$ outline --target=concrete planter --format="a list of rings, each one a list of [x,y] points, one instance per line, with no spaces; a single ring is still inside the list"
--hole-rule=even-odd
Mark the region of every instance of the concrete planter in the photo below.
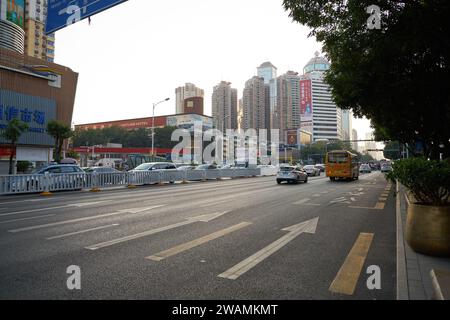
[[[440,207],[420,204],[418,203],[411,203],[408,208],[408,211],[406,227],[406,241],[414,251],[425,254],[435,256],[450,256],[450,206]]]

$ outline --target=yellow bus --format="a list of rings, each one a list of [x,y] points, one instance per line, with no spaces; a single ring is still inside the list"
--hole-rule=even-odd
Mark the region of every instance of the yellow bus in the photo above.
[[[330,178],[331,182],[337,179],[348,179],[357,180],[359,177],[359,164],[357,155],[345,150],[339,150],[335,151],[327,152],[326,161],[326,176]]]

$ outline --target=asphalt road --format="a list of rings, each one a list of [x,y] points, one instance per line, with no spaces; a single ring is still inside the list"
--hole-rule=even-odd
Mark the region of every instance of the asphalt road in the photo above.
[[[332,182],[324,177],[310,177],[308,184],[288,185],[277,185],[274,177],[263,177],[158,186],[146,186],[131,190],[123,189],[104,191],[100,193],[78,192],[58,193],[49,198],[36,195],[0,197],[0,299],[395,299],[395,273],[396,265],[394,188],[389,185],[382,174],[376,172],[361,176],[357,182]],[[69,276],[65,270],[72,265],[80,266],[81,273],[81,290],[68,290],[66,283]],[[370,275],[366,271],[369,266],[379,266],[381,288],[369,290],[366,283]]]

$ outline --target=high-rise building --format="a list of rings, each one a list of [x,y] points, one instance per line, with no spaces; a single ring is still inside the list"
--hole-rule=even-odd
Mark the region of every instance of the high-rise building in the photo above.
[[[204,98],[204,90],[197,87],[194,84],[190,83],[186,83],[184,86],[176,88],[175,92],[176,94],[176,114],[179,114],[186,113],[184,110],[184,100],[188,98],[196,97],[200,97]]]
[[[352,149],[356,151],[359,151],[358,140],[357,142],[358,138],[358,135],[357,130],[353,129],[352,130],[352,141],[353,139],[352,145]]]
[[[55,34],[45,35],[45,25],[47,17],[47,12],[48,0],[26,0],[25,19],[25,53],[30,56],[36,57],[49,62],[53,62],[55,55]]]
[[[286,134],[287,130],[295,130],[300,129],[301,122],[300,113],[300,77],[297,72],[289,71],[288,72],[280,76],[276,79],[276,97],[274,110],[271,112],[272,120],[271,122],[272,128],[280,130],[280,140],[282,143],[286,143]]]
[[[377,143],[374,141],[366,141],[365,144],[365,148],[364,152],[369,154],[370,155],[375,159],[377,159],[378,155],[378,152],[376,151],[368,151],[371,150],[376,150],[377,148]],[[374,140],[374,133],[372,132],[367,132],[365,136],[366,140]]]
[[[215,127],[222,131],[222,132],[226,133],[226,129],[238,129],[238,111],[237,105],[238,101],[237,93],[237,89],[232,88],[230,82],[222,81],[214,87],[212,97],[212,114],[213,120]]]
[[[302,128],[308,131],[312,130],[313,136],[313,140],[324,139],[334,140],[343,138],[342,129],[342,110],[338,108],[332,99],[330,88],[328,84],[324,82],[324,72],[329,69],[330,63],[324,58],[319,56],[317,51],[314,57],[308,62],[304,68],[304,75],[302,76],[301,91],[301,108]],[[312,115],[312,124],[309,119]]]
[[[184,99],[184,102],[183,113],[196,114],[203,115],[204,113],[204,98],[202,97],[190,97],[192,98],[188,98]]]
[[[0,47],[1,47],[23,54],[24,52],[25,30],[25,7],[23,1],[0,0]]]
[[[276,106],[272,102],[274,97],[276,97],[276,89],[277,68],[270,62],[268,61],[261,64],[257,69],[257,73],[258,77],[264,78],[265,90],[265,128],[270,130],[272,127],[272,123],[271,116],[273,112],[272,110]],[[270,138],[270,132],[269,135]]]
[[[351,110],[342,110],[342,122],[341,120],[342,128],[342,136],[343,140],[352,140],[352,122],[353,114]]]
[[[264,79],[263,77],[255,76],[247,81],[246,81],[244,90],[243,91],[243,130],[252,129],[258,130],[261,129],[267,129],[266,118],[266,89]]]

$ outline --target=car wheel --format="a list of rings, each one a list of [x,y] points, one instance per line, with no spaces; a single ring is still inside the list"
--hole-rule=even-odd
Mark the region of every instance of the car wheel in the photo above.
[[[277,180],[277,184],[281,184],[281,181],[279,180]]]
[[[306,176],[304,180],[304,183],[307,183],[308,181],[308,177]]]

